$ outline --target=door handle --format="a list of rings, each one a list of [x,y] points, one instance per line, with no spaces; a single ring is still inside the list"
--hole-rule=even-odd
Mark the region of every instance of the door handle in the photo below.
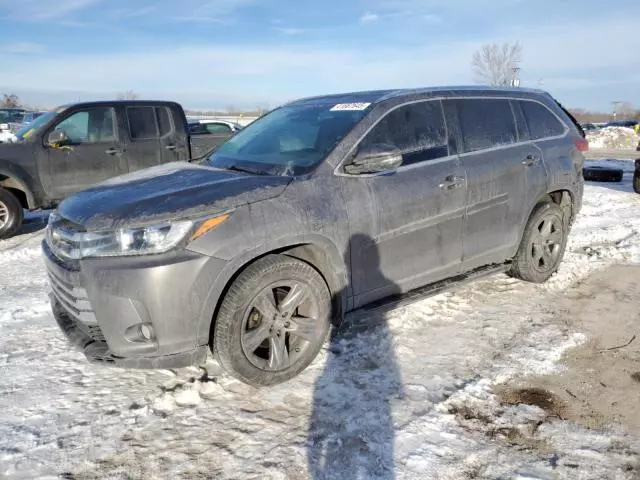
[[[465,179],[466,178],[458,176],[452,175],[446,177],[443,183],[439,184],[439,188],[449,190],[456,189],[462,186]]]
[[[524,166],[529,167],[537,163],[539,158],[533,155],[528,155],[522,163]]]
[[[105,153],[109,155],[116,155],[121,153],[121,151],[115,148],[110,148],[106,150]]]
[[[168,150],[175,150],[177,147],[174,145],[168,145],[164,147]]]

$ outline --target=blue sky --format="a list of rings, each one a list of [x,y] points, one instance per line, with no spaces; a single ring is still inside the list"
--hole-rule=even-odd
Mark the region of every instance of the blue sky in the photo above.
[[[55,0],[0,0],[0,91],[16,91],[26,102],[52,105],[82,99],[113,98],[118,91],[133,90],[145,98],[172,98],[191,108],[248,108],[264,105],[274,106],[301,96],[352,90],[472,83],[471,56],[485,42],[519,41],[523,46],[522,85],[546,88],[567,106],[609,110],[611,100],[630,101],[640,108],[640,43],[635,35],[640,17],[638,0],[597,1],[591,0],[341,0],[306,1],[298,0]]]

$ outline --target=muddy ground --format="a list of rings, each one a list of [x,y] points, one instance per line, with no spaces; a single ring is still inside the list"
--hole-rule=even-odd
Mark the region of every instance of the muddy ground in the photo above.
[[[562,374],[520,379],[507,385],[497,386],[495,390],[506,404],[526,404],[539,406],[551,417],[572,421],[591,429],[603,429],[617,424],[635,435],[640,435],[640,266],[616,266],[592,276],[563,295],[554,308],[557,322],[564,325],[569,331],[585,333],[587,341],[579,347],[569,350],[561,360],[565,370]]]

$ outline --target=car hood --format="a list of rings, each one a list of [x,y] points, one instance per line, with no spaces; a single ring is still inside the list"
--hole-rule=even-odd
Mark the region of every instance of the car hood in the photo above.
[[[237,207],[273,198],[282,194],[291,179],[287,177],[255,175],[180,162],[172,162],[108,180],[67,198],[57,208],[61,216],[91,231],[116,229],[128,226],[143,226],[178,219],[205,217]]]

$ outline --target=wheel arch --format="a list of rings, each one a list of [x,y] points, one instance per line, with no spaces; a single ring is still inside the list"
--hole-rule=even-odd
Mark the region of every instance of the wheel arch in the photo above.
[[[534,213],[537,206],[544,203],[554,203],[562,207],[567,226],[571,226],[575,220],[575,208],[574,195],[569,189],[558,189],[546,193],[538,198],[529,209],[529,212],[520,227],[519,235],[517,244],[513,247],[510,256],[511,258],[516,254],[529,221]]]
[[[24,209],[28,209],[35,208],[35,200],[33,194],[24,182],[19,179],[13,174],[4,170],[0,170],[0,188],[4,188],[12,193],[17,197]]]
[[[198,344],[210,343],[215,327],[216,319],[223,300],[232,283],[236,280],[241,273],[258,260],[269,255],[285,255],[303,261],[315,269],[323,278],[331,294],[333,311],[332,322],[335,326],[342,321],[346,308],[347,269],[342,256],[335,245],[324,240],[291,242],[285,245],[275,246],[259,249],[243,255],[230,263],[211,290],[207,299],[204,303],[198,333]]]

